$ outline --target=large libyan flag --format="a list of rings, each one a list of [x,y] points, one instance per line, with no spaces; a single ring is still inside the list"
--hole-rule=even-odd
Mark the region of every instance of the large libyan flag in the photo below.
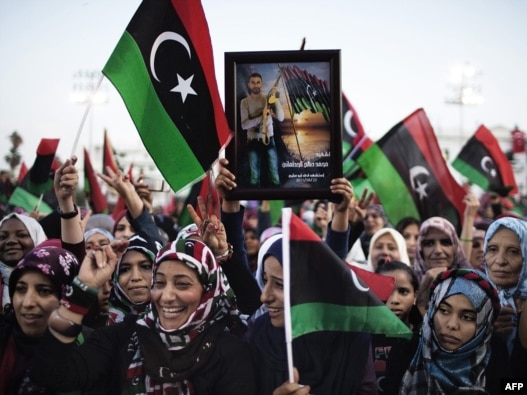
[[[291,208],[282,208],[284,291],[284,305],[286,313],[290,309],[290,314],[286,314],[286,339],[290,336],[294,338],[311,332],[326,331],[360,332],[385,334],[390,337],[403,337],[410,338],[412,334],[409,328],[385,306],[360,278],[331,249],[308,225],[292,212]]]
[[[463,199],[467,192],[457,182],[452,175],[443,156],[433,129],[423,109],[418,109],[396,125],[359,157],[358,162],[376,193],[387,214],[390,221],[395,224],[405,217],[409,216],[414,217],[423,221],[433,216],[441,216],[448,219],[460,232],[462,225],[462,217],[465,206]]]
[[[145,146],[158,168],[173,190],[177,191],[202,177],[218,157],[220,149],[226,145],[231,135],[220,98],[215,77],[212,47],[207,22],[199,0],[144,0],[130,22],[103,70],[104,75],[110,79],[121,95]]]
[[[504,195],[517,193],[518,189],[511,164],[504,153],[501,149],[497,140],[488,128],[481,124],[472,137],[468,140],[452,163],[452,166],[469,180],[486,191],[492,190]]]

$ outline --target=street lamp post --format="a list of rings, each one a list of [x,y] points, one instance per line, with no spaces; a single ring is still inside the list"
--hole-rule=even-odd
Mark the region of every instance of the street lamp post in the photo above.
[[[88,152],[93,156],[93,121],[94,105],[99,104],[104,104],[108,102],[106,93],[100,87],[100,81],[102,78],[102,72],[95,70],[78,70],[73,76],[73,88],[70,98],[72,102],[85,105],[90,107],[89,118],[89,145]]]
[[[459,133],[460,147],[464,141],[463,137],[464,119],[464,107],[468,105],[475,105],[482,104],[484,100],[483,96],[481,94],[481,87],[477,84],[475,80],[481,73],[474,68],[470,63],[466,62],[460,66],[452,67],[450,71],[450,86],[453,91],[453,95],[445,100],[445,103],[450,104],[458,105],[460,110],[459,119]]]

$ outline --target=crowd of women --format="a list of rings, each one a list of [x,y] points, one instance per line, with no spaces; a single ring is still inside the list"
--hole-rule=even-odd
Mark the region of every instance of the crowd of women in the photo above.
[[[12,212],[0,220],[0,394],[253,394],[257,395],[318,394],[407,394],[500,393],[502,379],[527,377],[527,314],[520,314],[527,295],[527,222],[504,214],[476,227],[481,208],[479,199],[468,193],[462,231],[458,233],[450,221],[439,216],[425,219],[405,218],[397,224],[390,224],[381,205],[375,203],[375,195],[367,191],[356,197],[350,182],[342,177],[331,181],[331,188],[339,202],[307,201],[296,206],[297,212],[352,272],[356,267],[394,279],[393,290],[381,301],[414,333],[411,339],[391,338],[381,334],[321,331],[298,337],[292,343],[294,374],[290,380],[285,330],[282,237],[280,223],[271,223],[268,201],[255,207],[223,198],[236,184],[235,176],[227,170],[224,158],[214,183],[221,197],[221,216],[211,215],[202,199],[186,207],[194,223],[168,237],[151,215],[153,200],[145,184],[133,184],[124,173],[111,171],[99,177],[121,195],[127,208],[113,218],[106,214],[83,215],[74,202],[79,179],[74,156],[55,171],[54,188],[57,198],[56,232],[49,231],[30,215]]]

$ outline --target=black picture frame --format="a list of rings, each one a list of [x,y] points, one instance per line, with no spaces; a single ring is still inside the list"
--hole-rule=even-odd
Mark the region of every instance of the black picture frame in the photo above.
[[[325,199],[338,201],[341,196],[332,194],[330,190],[331,179],[342,177],[342,115],[340,64],[340,50],[300,50],[294,51],[225,52],[225,110],[229,125],[234,135],[226,149],[225,156],[229,161],[229,170],[236,175],[237,187],[226,195],[228,200],[292,200]],[[260,156],[260,178],[252,171],[249,159],[250,154],[254,165]],[[278,165],[278,184],[276,171],[269,171],[269,158],[276,158]],[[262,122],[264,102],[268,105],[267,122]],[[264,97],[257,97],[258,76],[254,72],[261,76],[260,92]],[[248,87],[251,74],[253,87]],[[280,110],[281,106],[283,117],[280,122]],[[277,155],[272,154],[273,145]],[[269,126],[262,128],[261,123]],[[273,89],[277,88],[278,96]]]

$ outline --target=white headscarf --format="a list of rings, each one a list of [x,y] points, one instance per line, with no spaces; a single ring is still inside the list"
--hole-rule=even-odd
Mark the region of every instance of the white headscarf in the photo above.
[[[33,242],[34,246],[36,246],[46,240],[48,239],[40,223],[35,219],[26,215],[15,213],[10,213],[0,221],[0,228],[4,222],[15,217],[23,223],[27,230]],[[9,278],[13,269],[0,261],[0,274],[2,278],[3,287],[2,288],[2,304],[4,305],[11,302],[8,291]],[[3,306],[0,306],[0,311],[2,310]]]
[[[390,234],[393,238],[396,244],[397,248],[399,252],[399,258],[398,260],[410,266],[410,260],[407,251],[406,243],[403,236],[396,230],[392,228],[382,228],[375,232],[370,242],[368,260],[367,259],[368,265],[372,267],[374,272],[377,268],[378,262],[372,262],[371,258],[373,249],[376,242],[380,237],[386,234]]]

